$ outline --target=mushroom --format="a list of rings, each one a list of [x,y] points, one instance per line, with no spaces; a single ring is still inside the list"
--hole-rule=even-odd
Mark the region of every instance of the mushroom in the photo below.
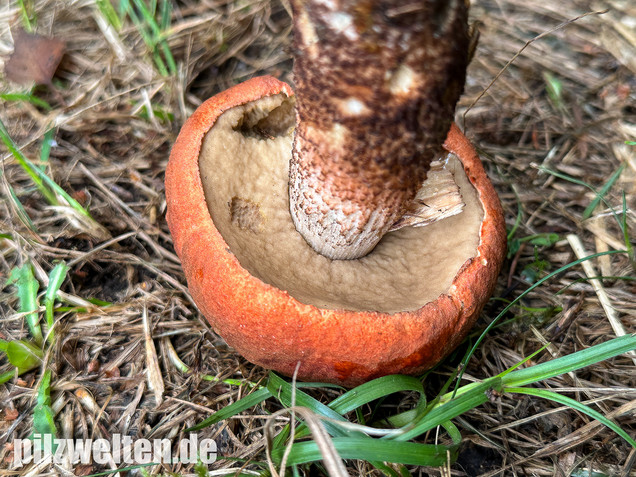
[[[463,79],[465,60],[439,61],[432,55],[428,66],[416,70],[416,65],[433,52],[462,56],[463,40],[441,47],[436,44],[466,22],[465,2],[419,1],[425,15],[409,10],[413,5],[394,1],[388,10],[376,11],[380,2],[315,1],[294,2],[297,94],[286,84],[271,77],[257,77],[224,91],[202,104],[184,125],[173,148],[166,173],[167,220],[194,300],[219,335],[250,361],[291,376],[299,362],[299,379],[340,383],[349,386],[392,373],[418,374],[441,360],[463,339],[491,294],[504,256],[505,230],[501,205],[473,147],[450,119]],[[430,166],[437,155],[458,186],[464,206],[460,213],[421,227],[404,227],[386,234],[408,209],[422,186]],[[383,62],[356,61],[379,38],[399,49],[422,29],[425,40],[405,44],[405,54],[379,55]],[[354,45],[353,56],[334,57],[345,38]],[[416,16],[425,28],[405,25],[402,16]],[[344,69],[348,72],[338,80],[332,70]],[[461,85],[453,84],[459,63]],[[370,73],[355,75],[352,65]],[[318,62],[313,73],[307,61]],[[430,91],[443,95],[428,100]]]

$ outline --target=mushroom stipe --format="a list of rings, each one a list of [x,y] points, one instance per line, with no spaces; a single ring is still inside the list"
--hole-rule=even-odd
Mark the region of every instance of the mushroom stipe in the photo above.
[[[288,258],[289,271],[278,271],[278,264],[262,268],[253,257],[276,254],[277,240],[253,241],[268,232],[269,222],[280,216],[289,215],[289,210],[274,210],[253,192],[258,186],[242,182],[248,164],[258,160],[260,153],[234,149],[231,155],[229,144],[207,144],[215,140],[211,133],[240,108],[235,124],[227,126],[240,148],[259,142],[267,153],[281,156],[270,163],[287,167],[284,146],[294,128],[293,93],[289,86],[271,77],[258,77],[236,86],[204,102],[184,125],[172,151],[166,174],[167,220],[194,300],[217,333],[248,360],[290,376],[300,361],[299,379],[338,383],[350,387],[380,376],[397,373],[418,374],[439,362],[464,338],[493,291],[505,252],[505,227],[500,203],[473,147],[454,124],[443,147],[464,167],[457,178],[475,191],[461,189],[468,205],[474,195],[477,213],[471,220],[466,211],[427,227],[389,233],[372,253],[361,259],[346,261]],[[424,259],[446,263],[447,257],[431,255],[421,244],[396,261],[378,265],[376,254],[390,255],[389,243],[426,231],[433,227],[446,227],[445,222],[456,224],[441,235],[450,241],[465,233],[464,255],[449,261],[446,281],[428,273],[403,279],[420,291],[429,282],[440,290],[423,290],[421,297],[400,304],[390,286],[402,268],[412,269],[413,263]],[[344,267],[360,267],[365,261],[384,271],[384,284],[370,288],[376,298],[351,292],[351,284],[333,287]],[[329,269],[311,293],[303,293],[294,269],[305,269],[309,275],[319,275],[316,267],[324,261]],[[228,169],[233,186],[226,189],[209,184],[207,176],[223,174],[216,169]],[[214,171],[203,170],[210,147],[219,153]],[[263,170],[257,181],[269,184],[281,180]],[[443,247],[438,238],[426,248],[442,247],[446,255],[457,247]],[[243,248],[251,243],[261,243],[259,250],[245,252]],[[288,204],[288,197],[278,197],[279,204]],[[363,272],[352,280],[366,280]],[[222,204],[211,212],[210,203]],[[278,274],[292,277],[285,282]],[[319,294],[323,283],[325,297]],[[380,295],[389,289],[386,299]]]

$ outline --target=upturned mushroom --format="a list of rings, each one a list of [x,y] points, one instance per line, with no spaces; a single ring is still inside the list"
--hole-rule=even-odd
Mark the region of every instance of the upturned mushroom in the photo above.
[[[299,378],[355,385],[378,376],[394,373],[419,373],[440,361],[464,338],[493,290],[504,255],[505,229],[500,203],[474,149],[452,121],[453,110],[463,87],[468,50],[467,11],[465,1],[377,1],[297,0],[292,2],[294,14],[295,94],[289,86],[271,77],[255,78],[210,98],[186,121],[172,150],[166,174],[167,219],[193,298],[216,332],[249,360],[289,375],[300,362]],[[432,212],[430,220],[417,218]]]

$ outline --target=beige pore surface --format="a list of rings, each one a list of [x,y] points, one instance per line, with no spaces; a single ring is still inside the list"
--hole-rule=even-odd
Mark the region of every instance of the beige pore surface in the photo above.
[[[293,100],[283,95],[276,95],[225,111],[207,134],[202,146],[199,163],[206,201],[215,225],[243,267],[260,280],[287,292],[300,302],[323,308],[392,313],[417,309],[448,291],[454,277],[464,263],[476,254],[483,213],[476,191],[470,184],[458,159],[451,154],[446,167],[452,171],[459,186],[466,205],[462,213],[421,228],[408,227],[387,234],[370,254],[357,260],[330,260],[316,253],[295,230],[289,211],[288,188],[288,173],[295,118]]]

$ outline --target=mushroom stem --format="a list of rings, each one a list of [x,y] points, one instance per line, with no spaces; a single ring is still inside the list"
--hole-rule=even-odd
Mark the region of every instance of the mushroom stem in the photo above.
[[[381,238],[406,211],[426,177],[430,162],[439,155],[451,123],[456,103],[463,89],[468,52],[467,1],[460,0],[292,0],[294,19],[294,71],[297,112],[297,123],[290,166],[290,211],[296,228],[315,251],[332,259],[352,259],[362,257],[372,250]]]

